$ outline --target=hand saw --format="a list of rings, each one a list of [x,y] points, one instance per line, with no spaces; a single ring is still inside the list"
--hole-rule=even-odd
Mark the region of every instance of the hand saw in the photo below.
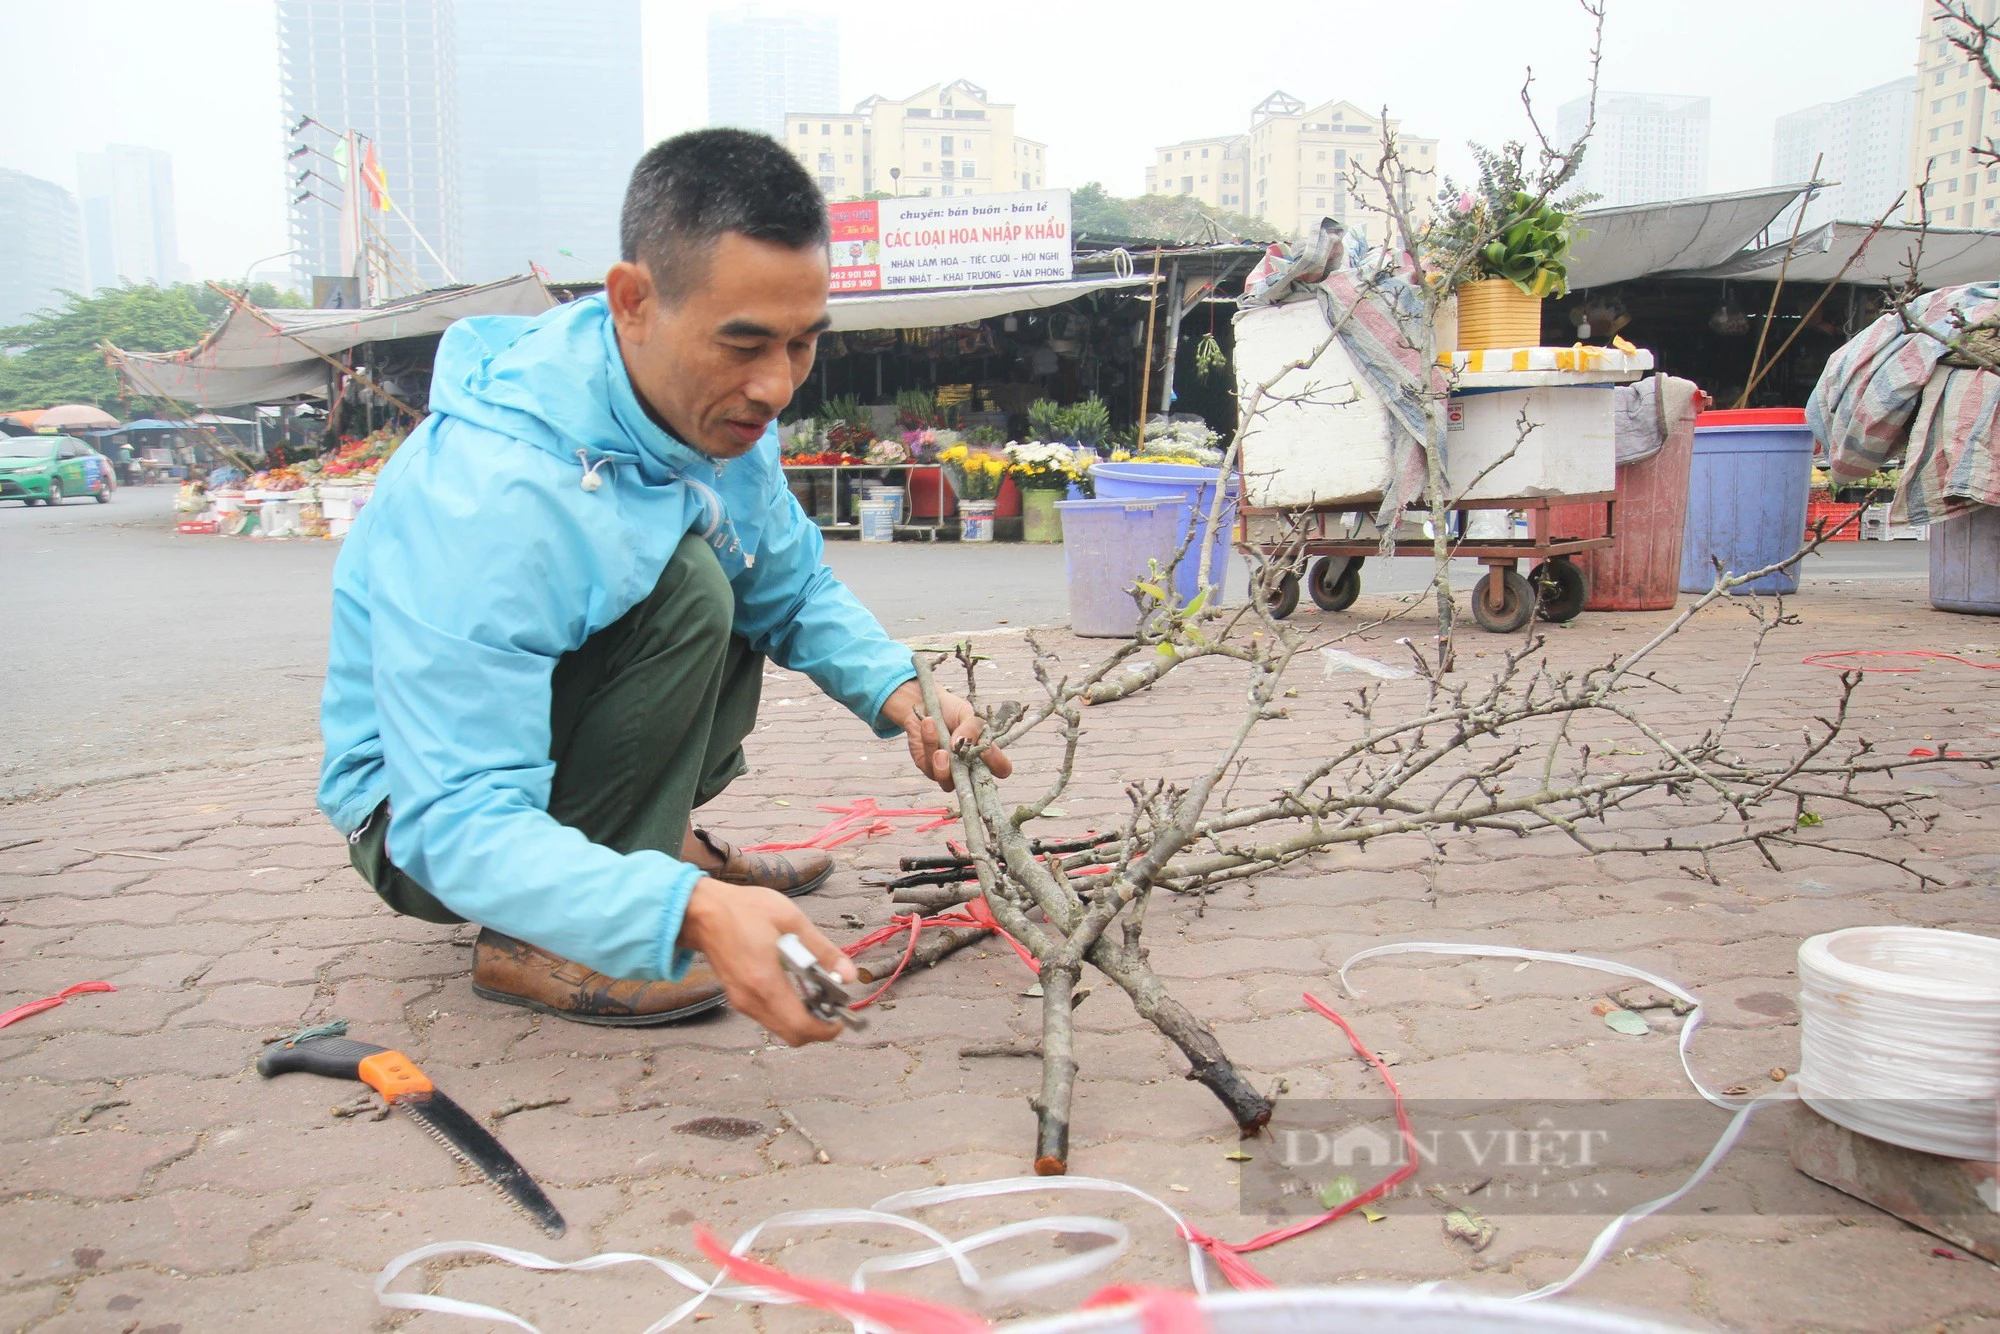
[[[456,1103],[435,1088],[428,1077],[404,1053],[335,1035],[268,1044],[258,1058],[257,1071],[267,1077],[298,1071],[364,1082],[377,1091],[388,1105],[404,1111],[455,1155],[479,1171],[550,1236],[562,1237],[567,1227],[558,1210],[510,1153],[493,1136]]]

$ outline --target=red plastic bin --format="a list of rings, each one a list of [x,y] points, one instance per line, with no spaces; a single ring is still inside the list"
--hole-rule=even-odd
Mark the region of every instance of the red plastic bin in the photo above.
[[[1570,559],[1586,572],[1590,590],[1585,609],[1596,611],[1668,610],[1676,604],[1696,419],[1692,414],[1652,458],[1616,469],[1616,540],[1612,546],[1580,553]],[[1548,529],[1559,537],[1596,537],[1606,532],[1603,505],[1552,506],[1547,512]],[[1537,530],[1544,526],[1539,512],[1535,516]]]

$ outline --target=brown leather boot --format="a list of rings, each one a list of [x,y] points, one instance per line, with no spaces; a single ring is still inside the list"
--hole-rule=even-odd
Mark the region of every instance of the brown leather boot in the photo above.
[[[720,866],[719,870],[704,868],[706,874],[725,883],[763,886],[792,897],[809,894],[823,885],[833,869],[833,860],[828,853],[812,848],[785,855],[743,852],[704,830],[693,829],[689,840],[696,842],[716,859]]]
[[[680,982],[618,980],[489,929],[481,929],[474,948],[473,991],[487,999],[520,1006],[576,1022],[609,1026],[652,1026],[679,1021],[713,1010],[726,1002],[723,989],[706,964],[693,966]]]

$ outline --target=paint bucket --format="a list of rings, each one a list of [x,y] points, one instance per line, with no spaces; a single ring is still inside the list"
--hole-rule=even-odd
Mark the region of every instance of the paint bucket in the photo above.
[[[901,505],[900,494],[895,500],[885,499],[879,493],[860,500],[858,507],[860,538],[861,542],[880,543],[893,542]]]
[[[961,540],[967,542],[991,542],[994,538],[994,518],[995,500],[960,500],[960,528]]]

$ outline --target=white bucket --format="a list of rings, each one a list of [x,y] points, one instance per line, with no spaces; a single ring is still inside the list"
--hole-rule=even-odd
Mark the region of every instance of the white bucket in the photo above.
[[[880,502],[891,503],[895,508],[898,523],[902,521],[905,492],[903,488],[877,484],[868,494],[867,498]]]
[[[883,499],[879,494],[859,501],[858,510],[861,541],[877,543],[894,542],[894,532],[900,509],[900,497],[893,501]]]
[[[980,501],[960,500],[961,540],[967,542],[991,542],[994,538],[994,523],[993,514],[995,502],[990,500]]]
[[[1675,1334],[1683,1328],[1638,1317],[1544,1301],[1520,1303],[1483,1295],[1362,1287],[1319,1287],[1210,1294],[1198,1300],[1209,1334],[1403,1334],[1540,1334]],[[1007,1326],[1009,1334],[1145,1334],[1147,1326],[1139,1310],[1129,1306],[1085,1311]]]

